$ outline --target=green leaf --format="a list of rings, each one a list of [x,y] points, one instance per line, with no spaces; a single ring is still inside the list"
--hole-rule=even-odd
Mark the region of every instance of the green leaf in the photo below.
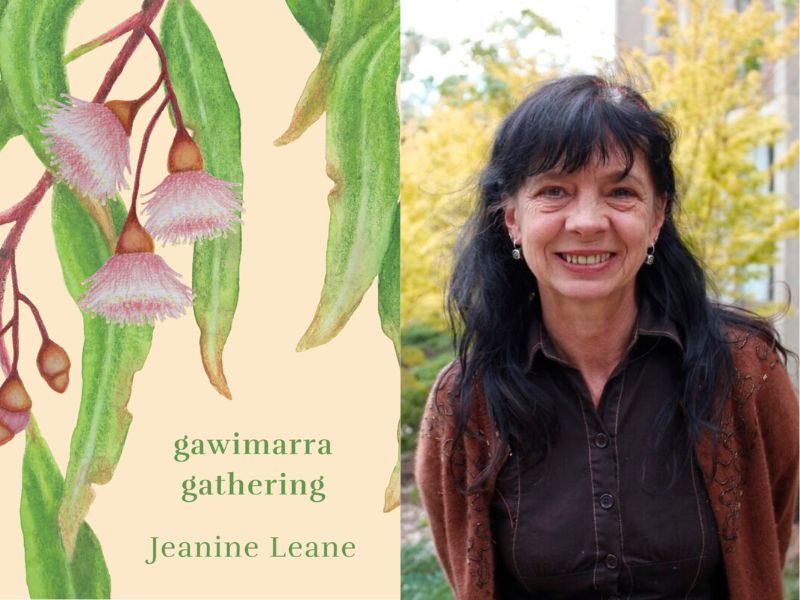
[[[389,512],[399,507],[401,502],[401,422],[398,420],[397,433],[397,440],[398,448],[396,462],[394,467],[390,475],[389,481],[384,493],[384,512]]]
[[[328,200],[331,211],[326,259],[326,274],[320,301],[311,324],[297,346],[300,351],[328,342],[342,329],[378,273],[390,242],[399,193],[399,120],[395,91],[399,68],[399,4],[383,21],[372,26],[341,60],[329,101],[327,120],[327,173],[335,183]]]
[[[23,132],[17,123],[15,114],[5,85],[0,80],[0,151],[4,147],[9,140]]]
[[[378,277],[378,291],[379,313],[381,320],[382,329],[389,339],[393,342],[398,361],[400,360],[400,205],[398,201],[395,210],[391,236],[387,250],[382,262]]]
[[[4,147],[7,142],[14,137],[22,133],[22,130],[17,122],[16,116],[4,82],[0,76],[0,151]],[[1,19],[9,0],[0,0],[0,19]]]
[[[312,124],[317,120],[326,109],[329,101],[329,96],[345,56],[352,48],[375,25],[391,21],[393,12],[399,7],[397,0],[338,0],[334,3],[331,19],[328,41],[324,48],[319,63],[310,76],[295,109],[292,120],[287,130],[275,143],[279,145],[288,143],[296,139]],[[393,90],[392,97],[396,94]]]
[[[162,17],[161,37],[167,56],[174,88],[178,97],[183,116],[203,154],[205,169],[218,178],[241,185],[243,181],[241,158],[240,123],[239,107],[230,85],[224,65],[213,36],[202,17],[189,0],[170,0]],[[223,237],[196,243],[194,250],[192,284],[194,295],[194,314],[200,329],[201,358],[210,382],[223,395],[230,399],[231,395],[224,373],[222,356],[225,343],[230,332],[238,300],[239,284],[239,267],[242,241],[241,228],[238,224]]]
[[[330,28],[333,0],[285,0],[288,6],[295,18],[320,52],[322,51],[327,42]]]
[[[39,129],[45,120],[47,107],[68,90],[63,60],[66,31],[69,20],[81,0],[9,0],[0,21],[0,72],[19,126],[22,132],[41,161],[49,168],[52,162],[43,143],[44,137]]]
[[[73,561],[68,561],[62,541],[57,519],[58,506],[63,492],[63,481],[61,473],[46,442],[32,417],[26,433],[26,444],[23,462],[23,482],[20,512],[25,551],[26,573],[27,584],[31,598],[110,598],[110,579],[101,548],[94,533],[86,522],[81,525]]]
[[[91,485],[108,483],[120,458],[132,417],[126,407],[130,397],[133,375],[142,368],[150,348],[152,333],[152,326],[121,326],[109,323],[101,318],[84,315],[84,346],[82,360],[83,387],[78,420],[73,433],[65,483],[65,491],[59,513],[59,521],[68,555],[72,555],[80,529],[94,496]],[[111,253],[107,238],[86,209],[65,185],[59,184],[54,187],[52,214],[54,236],[66,285],[75,300],[85,289],[83,282],[102,266]],[[115,225],[119,226],[125,207],[120,201],[110,202]]]

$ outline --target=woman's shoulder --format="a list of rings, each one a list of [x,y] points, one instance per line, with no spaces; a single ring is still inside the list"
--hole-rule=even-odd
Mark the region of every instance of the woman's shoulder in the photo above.
[[[790,427],[796,431],[798,418],[798,404],[797,393],[787,370],[786,355],[775,337],[756,328],[738,325],[726,327],[724,332],[726,340],[730,346],[733,362],[733,383],[732,398],[736,405],[754,410],[761,427]],[[796,365],[796,361],[789,362]]]
[[[738,324],[724,326],[723,331],[724,338],[731,349],[734,368],[739,376],[758,376],[766,382],[771,372],[786,373],[786,357],[777,340],[774,336],[755,327],[749,327]]]
[[[422,422],[420,426],[419,435],[423,437],[439,437],[444,434],[445,430],[453,425],[455,412],[455,398],[459,386],[458,382],[460,377],[460,365],[457,359],[444,366],[438,374],[430,390],[427,400]]]
[[[461,365],[459,359],[455,359],[442,368],[435,380],[429,392],[423,419],[420,429],[420,436],[433,435],[438,437],[446,432],[451,432],[459,426],[461,408],[466,411],[464,421],[468,429],[471,424],[478,425],[483,423],[487,416],[485,408],[485,402],[476,378],[473,378],[473,384],[468,386],[469,402],[462,402],[462,395],[463,385]]]

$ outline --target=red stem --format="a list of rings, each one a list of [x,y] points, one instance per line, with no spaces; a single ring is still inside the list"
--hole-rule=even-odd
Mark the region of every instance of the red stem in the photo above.
[[[66,55],[65,62],[69,62],[91,50],[111,42],[131,31],[140,24],[142,18],[144,13],[141,10],[105,33],[75,48]]]
[[[47,330],[40,313],[38,309],[34,304],[27,296],[20,292],[17,296],[19,300],[28,306],[36,322],[44,343],[50,339],[48,335]]]
[[[19,356],[19,290],[16,269],[15,258],[11,264],[11,271],[13,294],[12,339],[12,359],[11,372],[13,373],[17,371]]]
[[[142,40],[151,23],[162,7],[164,0],[144,0],[140,26],[136,27],[128,38],[114,61],[107,72],[105,77],[93,99],[94,102],[101,102],[105,101],[112,87],[116,81],[136,48]]]
[[[154,113],[144,132],[141,144],[136,170],[132,193],[131,205],[129,210],[129,214],[136,214],[136,203],[139,190],[141,173],[146,152],[150,137],[158,120],[169,101],[168,97],[164,99]]]
[[[134,101],[135,106],[140,106],[147,102],[156,92],[159,88],[163,80],[163,75],[164,74],[160,73],[158,78],[154,85],[144,93],[141,97]]]
[[[177,98],[174,91],[168,69],[166,54],[157,36],[149,26],[145,26],[143,29],[153,45],[159,57],[161,63],[162,77],[163,77],[168,97],[171,103],[176,123],[176,127],[178,131],[185,131],[185,128]]]

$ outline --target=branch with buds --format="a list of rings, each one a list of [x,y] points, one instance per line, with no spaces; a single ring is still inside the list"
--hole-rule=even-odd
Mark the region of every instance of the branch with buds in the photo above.
[[[65,95],[46,108],[46,120],[40,127],[51,166],[28,196],[0,214],[0,224],[14,223],[0,251],[0,309],[8,275],[12,273],[13,315],[0,334],[12,332],[11,357],[0,338],[0,359],[7,379],[0,389],[0,444],[7,442],[28,425],[31,402],[18,373],[19,347],[19,304],[27,305],[36,320],[43,339],[36,363],[42,376],[53,389],[62,393],[67,387],[70,361],[65,351],[48,337],[42,316],[30,298],[20,292],[17,283],[15,253],[26,224],[53,182],[63,182],[84,202],[95,203],[97,214],[105,210],[107,202],[128,187],[125,174],[130,171],[130,139],[138,113],[163,89],[163,97],[143,131],[127,217],[117,240],[111,240],[115,253],[84,283],[89,286],[77,300],[81,310],[119,325],[150,324],[168,317],[180,317],[192,302],[192,289],[180,282],[179,276],[156,251],[154,239],[164,243],[190,243],[222,237],[240,222],[241,201],[235,184],[216,178],[204,170],[203,154],[185,125],[173,84],[164,47],[150,25],[165,1],[151,0],[138,12],[104,34],[68,53],[67,62],[122,36],[129,35],[91,102]],[[174,117],[176,132],[166,157],[166,178],[146,196],[142,212],[148,218],[143,226],[139,221],[138,200],[143,167],[152,133],[168,105]],[[160,67],[155,82],[135,100],[106,99],[134,51],[146,37],[158,56]]]

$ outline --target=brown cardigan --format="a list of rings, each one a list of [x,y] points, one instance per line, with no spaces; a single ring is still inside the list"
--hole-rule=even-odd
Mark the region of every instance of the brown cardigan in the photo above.
[[[725,404],[715,457],[709,436],[700,443],[696,453],[702,469],[719,534],[731,600],[770,600],[783,598],[781,576],[796,507],[798,475],[798,401],[786,371],[778,357],[761,339],[741,332],[733,346],[735,370],[734,389]],[[470,484],[487,463],[492,450],[493,428],[484,397],[479,389],[471,403],[467,432],[462,446],[454,446],[456,422],[451,403],[457,391],[458,367],[454,362],[440,373],[429,397],[420,432],[415,475],[429,517],[439,559],[458,600],[494,599],[494,548],[490,526],[490,506],[496,472],[482,491],[465,495],[457,490]]]

